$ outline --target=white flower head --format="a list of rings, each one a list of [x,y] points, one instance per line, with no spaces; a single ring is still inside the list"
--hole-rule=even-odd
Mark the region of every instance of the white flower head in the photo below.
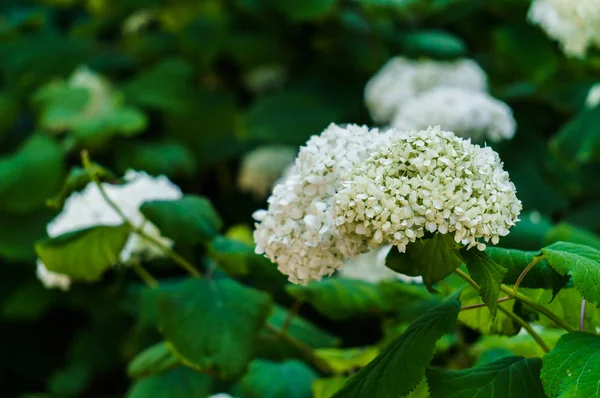
[[[423,61],[416,61],[400,57],[393,57],[380,70],[367,84],[365,88],[365,101],[373,120],[379,123],[386,123],[392,120],[399,107],[409,102],[416,96],[438,86],[462,88],[466,90],[487,91],[487,78],[485,73],[477,63],[468,59],[447,62],[427,60]]]
[[[591,46],[600,47],[600,0],[534,0],[528,12],[529,21],[542,27],[546,34],[560,43],[563,50],[568,56],[580,58],[585,56]]]
[[[268,200],[268,209],[255,212],[254,217],[257,222],[254,236],[257,254],[264,254],[272,261],[278,264],[278,269],[289,277],[290,282],[305,284],[312,280],[319,280],[326,275],[330,275],[342,266],[342,252],[346,253],[346,258],[360,254],[355,251],[356,247],[345,247],[354,243],[341,238],[335,224],[332,213],[333,197],[341,185],[341,176],[347,173],[357,164],[366,159],[371,152],[381,147],[388,138],[389,134],[379,134],[377,129],[370,130],[366,127],[349,125],[344,128],[331,124],[322,134],[312,136],[305,146],[300,149],[296,162],[285,179],[277,184]]]
[[[235,398],[230,395],[226,393],[219,393],[214,395],[208,398]]]
[[[391,143],[375,152],[365,161],[357,164],[344,179],[343,185],[334,198],[334,214],[336,226],[346,239],[354,242],[343,247],[358,247],[358,252],[388,244],[396,245],[399,251],[404,252],[408,244],[430,233],[452,234],[457,243],[484,250],[487,242],[497,244],[500,237],[508,234],[509,228],[517,222],[522,206],[516,195],[515,186],[510,182],[508,173],[504,171],[498,154],[488,147],[482,148],[437,127],[420,131],[396,132]],[[353,253],[342,253],[349,256]]]
[[[125,183],[121,185],[102,184],[104,190],[108,196],[121,210],[128,219],[135,225],[142,228],[144,232],[168,246],[172,246],[173,242],[169,238],[162,237],[157,227],[146,219],[140,211],[140,207],[144,202],[154,200],[175,200],[182,197],[182,191],[164,176],[153,177],[144,172],[129,170],[124,177]],[[71,232],[95,226],[115,226],[123,224],[123,220],[112,207],[107,204],[95,183],[91,182],[80,192],[75,192],[66,200],[62,212],[52,221],[47,225],[47,233],[51,238]],[[162,256],[162,252],[154,245],[135,234],[131,234],[125,246],[120,254],[120,261],[125,263],[134,255],[141,255],[149,259]],[[40,274],[40,265],[39,261],[38,266],[38,277]]]
[[[113,92],[110,83],[104,78],[86,66],[82,65],[75,69],[69,79],[68,84],[71,87],[84,89],[88,92],[88,97],[86,105],[82,111],[81,117],[97,117],[109,114],[115,107],[113,96]]]
[[[600,83],[595,83],[589,90],[587,95],[585,104],[587,108],[593,108],[599,104],[600,102]]]
[[[373,283],[377,283],[384,280],[400,280],[406,283],[422,283],[422,277],[413,277],[398,273],[386,267],[385,262],[386,258],[393,245],[387,245],[380,248],[371,250],[367,253],[361,254],[354,258],[345,260],[343,266],[339,272],[340,276],[344,278],[362,280]]]
[[[58,288],[64,291],[69,290],[71,283],[71,278],[67,275],[53,272],[47,269],[43,263],[38,259],[36,273],[37,277],[47,289]]]
[[[238,185],[241,191],[252,193],[256,198],[263,199],[267,197],[274,184],[293,164],[297,151],[295,148],[284,146],[273,145],[260,147],[244,156],[242,162],[238,179]]]
[[[423,130],[430,126],[440,125],[442,129],[453,132],[457,135],[466,138],[470,138],[476,142],[483,142],[487,141],[496,142],[507,139],[511,139],[515,134],[516,124],[509,106],[485,93],[453,87],[438,87],[419,95],[399,109],[391,125],[399,130]]]

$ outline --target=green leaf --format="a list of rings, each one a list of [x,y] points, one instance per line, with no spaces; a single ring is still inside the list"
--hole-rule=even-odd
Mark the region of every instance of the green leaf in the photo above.
[[[600,337],[586,332],[571,332],[561,337],[553,350],[544,356],[541,377],[545,392],[551,398],[563,397],[578,398],[600,398],[600,357],[596,354],[600,353]]]
[[[152,346],[146,349],[140,353],[129,363],[127,371],[130,378],[137,378],[152,375],[179,366],[181,363],[177,357],[169,350],[167,343],[163,341]]]
[[[255,359],[250,365],[249,371],[240,381],[238,386],[240,393],[239,395],[249,398],[261,398],[265,397],[274,398],[312,398],[311,385],[317,378],[316,373],[302,362],[295,360],[290,360],[279,363],[259,359]]]
[[[247,275],[249,271],[249,263],[252,256],[255,255],[253,247],[242,242],[221,236],[218,236],[211,241],[208,248],[210,257],[215,260],[220,267],[229,275],[238,277]]]
[[[480,308],[461,311],[458,317],[459,320],[470,328],[478,331],[484,334],[499,334],[512,336],[518,333],[519,327],[514,324],[513,321],[501,312],[496,314],[494,318],[488,308]],[[471,287],[467,286],[461,293],[460,299],[463,306],[475,305],[481,303],[480,294]],[[514,300],[510,300],[496,305],[502,307],[513,312]]]
[[[600,159],[600,105],[590,109],[586,108],[584,109],[564,126],[559,131],[550,142],[550,146],[552,150],[565,160],[579,164],[589,163]]]
[[[526,357],[542,357],[545,353],[536,341],[527,333],[520,333],[512,337],[504,336],[496,336],[492,335],[484,336],[475,343],[471,348],[471,353],[476,356],[484,355],[487,352],[495,350],[503,350],[509,352],[509,355],[514,355]],[[535,330],[546,344],[548,347],[553,348],[560,337],[567,332],[562,329],[553,329],[540,327],[539,325],[532,325]]]
[[[318,379],[314,381],[312,386],[313,398],[331,398],[336,392],[340,390],[347,381],[347,377],[343,376],[334,376],[336,377]]]
[[[525,250],[537,250],[544,245],[545,238],[548,232],[552,227],[551,221],[546,217],[536,212],[531,213],[522,213],[520,216],[521,221],[511,228],[509,234],[500,239],[499,245],[506,248]],[[531,181],[532,178],[517,172],[511,172],[510,176],[519,176],[523,179],[525,184],[532,184]],[[532,165],[522,165],[526,173],[531,173],[535,174],[537,170],[532,170]],[[538,194],[537,190],[530,196],[535,199],[534,194]],[[535,190],[534,187],[529,186],[528,190]],[[553,204],[558,203],[554,199]],[[553,208],[550,212],[554,211]]]
[[[176,112],[187,108],[191,105],[190,100],[193,93],[193,69],[187,62],[177,59],[168,59],[149,70],[138,75],[124,87],[124,92],[128,101],[141,106],[168,112]]]
[[[56,141],[43,135],[35,134],[30,138],[13,154],[0,159],[0,206],[3,211],[20,213],[24,213],[41,208],[47,199],[56,193],[60,187],[63,178],[65,161],[62,149]]]
[[[59,301],[60,294],[53,290],[47,289],[36,280],[31,282],[15,287],[3,301],[1,309],[2,318],[8,320],[35,321],[42,318],[47,311]]]
[[[294,316],[287,329],[286,334],[295,339],[314,349],[319,348],[331,348],[340,345],[340,339],[321,329],[307,320],[299,316]],[[274,360],[292,357],[302,357],[302,352],[295,346],[291,344],[286,340],[279,337],[268,329],[263,329],[259,337],[260,339],[257,345],[257,355],[261,357]],[[266,322],[277,329],[281,329],[286,321],[288,313],[288,310],[275,304],[274,310]]]
[[[462,255],[471,276],[480,287],[479,292],[483,301],[490,310],[493,319],[496,314],[496,307],[501,285],[507,272],[506,268],[498,264],[484,252],[477,250],[463,250]]]
[[[546,398],[539,378],[542,362],[539,358],[507,357],[488,364],[468,369],[459,370],[427,369],[427,378],[430,386],[431,398],[467,398],[474,397],[507,398],[521,397],[534,398]]]
[[[303,92],[287,91],[266,96],[254,102],[245,115],[245,129],[243,133],[244,137],[253,140],[257,140],[294,145],[304,144],[311,135],[320,133],[332,122],[340,121],[339,110],[333,106],[325,99]]]
[[[376,358],[380,351],[379,347],[372,346],[367,347],[338,349],[321,349],[315,350],[315,354],[326,362],[330,367],[334,373],[339,374],[349,373],[357,370],[365,366],[374,359]]]
[[[35,246],[36,252],[48,270],[67,275],[73,279],[91,282],[99,280],[104,272],[119,261],[119,255],[130,235],[130,228],[126,226],[97,226],[64,234],[57,237],[39,241]]]
[[[53,219],[54,214],[45,210],[22,214],[16,214],[0,212],[0,256],[7,260],[12,261],[33,262],[36,257],[34,246],[35,242],[46,237],[46,225]]]
[[[203,397],[209,396],[213,385],[213,380],[211,376],[204,374],[198,373],[188,368],[183,367],[179,367],[174,369],[138,380],[131,388],[126,397],[129,398],[180,398]]]
[[[245,371],[247,364],[253,356],[257,335],[264,324],[271,310],[271,300],[267,295],[246,287],[230,279],[211,280],[193,279],[180,283],[174,291],[160,293],[158,297],[158,312],[160,328],[170,347],[185,364],[201,370],[213,369],[221,378],[234,378],[239,376]]]
[[[288,293],[301,301],[309,303],[314,306],[317,311],[331,319],[338,320],[347,319],[360,315],[376,313],[380,312],[385,304],[377,286],[367,282],[359,280],[336,278],[330,278],[315,282],[311,282],[307,286],[295,285],[289,285],[285,287]]]
[[[431,239],[422,239],[408,245],[406,249],[406,253],[401,253],[396,250],[392,249],[386,259],[386,266],[394,271],[411,276],[422,276],[424,283],[430,291],[435,291],[432,285],[448,276],[463,263],[458,247],[451,236],[437,233]]]
[[[414,56],[425,56],[438,59],[453,59],[466,55],[467,49],[465,42],[455,35],[441,30],[422,30],[403,35],[400,39],[400,44],[404,52]]]
[[[288,18],[294,21],[303,21],[320,18],[334,11],[339,0],[290,0],[283,2],[275,2],[275,3],[279,10],[285,13]]]
[[[487,247],[486,252],[492,260],[504,267],[508,270],[504,278],[503,283],[511,285],[515,284],[518,278],[526,267],[534,260],[534,257],[539,256],[539,252],[515,250],[516,249],[506,249],[494,247]],[[552,289],[554,295],[564,287],[569,280],[569,277],[561,275],[554,270],[544,258],[537,263],[527,274],[520,283],[520,287],[531,288],[535,288]]]
[[[209,241],[216,236],[218,232],[222,227],[223,223],[221,219],[211,203],[207,198],[194,195],[186,195],[182,198],[177,200],[162,200],[146,202],[140,207],[140,211],[153,223],[159,228],[162,234],[172,239],[177,243],[193,245]]]
[[[553,243],[561,241],[579,244],[589,246],[600,251],[600,237],[592,232],[585,229],[574,226],[567,223],[561,223],[551,228],[548,232],[545,238],[545,245],[549,245]]]
[[[196,169],[196,161],[192,153],[188,147],[178,142],[164,141],[140,141],[136,142],[130,142],[116,148],[116,155],[117,170],[124,172],[129,169],[139,170],[143,170],[152,175],[165,175],[169,177],[177,177],[184,176],[188,177],[194,174]]]
[[[581,293],[584,298],[593,303],[600,304],[600,251],[591,247],[572,243],[562,242],[558,242],[542,249],[542,252],[552,267],[558,272],[563,275],[571,275],[573,278],[574,287]]]
[[[457,317],[461,307],[459,300],[452,300],[441,304],[426,313],[419,318],[396,340],[387,346],[379,356],[351,377],[342,389],[333,397],[363,397],[394,398],[408,395],[421,382],[426,368],[433,358],[436,342],[445,334],[449,333],[454,329]]]

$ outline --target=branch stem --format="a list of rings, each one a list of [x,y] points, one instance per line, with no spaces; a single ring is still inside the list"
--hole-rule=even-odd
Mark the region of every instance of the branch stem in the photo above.
[[[159,287],[159,282],[152,276],[150,272],[145,269],[137,259],[131,261],[131,267],[136,273],[146,284],[149,288],[155,289]]]
[[[519,293],[518,292],[518,288],[521,282],[530,270],[540,261],[544,258],[542,254],[541,256],[535,257],[534,258],[521,273],[515,283],[513,289],[515,294]]]
[[[485,307],[487,305],[484,303],[479,303],[481,304],[477,304],[466,306],[461,308],[461,311],[469,310],[474,309]],[[513,297],[511,297],[505,296],[507,297],[503,297],[497,300],[497,303],[500,303],[513,299]]]

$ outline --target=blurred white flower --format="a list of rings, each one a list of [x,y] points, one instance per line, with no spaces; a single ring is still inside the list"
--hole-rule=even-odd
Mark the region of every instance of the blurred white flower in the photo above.
[[[394,280],[398,279],[406,283],[422,283],[422,277],[413,277],[398,273],[385,266],[386,257],[393,245],[387,245],[381,248],[375,249],[351,259],[345,260],[343,266],[339,272],[340,276],[344,278],[362,280],[373,283],[379,282],[383,280]]]
[[[75,88],[81,88],[87,90],[88,96],[86,105],[79,116],[85,118],[94,118],[110,114],[115,107],[112,90],[109,82],[104,78],[96,73],[83,64],[74,71],[68,81],[69,86]]]
[[[280,65],[263,65],[250,70],[244,77],[244,82],[250,91],[256,94],[263,94],[267,92],[273,91],[282,87],[286,81],[287,75],[285,68]]]
[[[515,135],[516,124],[509,106],[485,93],[453,87],[437,87],[420,95],[399,109],[391,125],[399,130],[423,130],[430,126],[440,125],[442,129],[453,132],[459,136],[472,139],[476,142],[483,142],[487,141],[496,142],[511,138]]]
[[[474,91],[487,91],[487,78],[485,73],[478,64],[471,60],[461,60],[445,62],[428,60],[416,61],[400,57],[394,57],[388,61],[368,83],[365,88],[365,102],[374,121],[378,123],[386,123],[392,120],[398,109],[403,105],[410,102],[416,96],[435,87],[456,87]]]
[[[586,104],[585,102],[586,107],[590,108],[594,108],[596,106],[600,103],[600,83],[595,83],[589,90],[586,99]]]
[[[162,237],[157,227],[146,219],[139,209],[144,202],[154,200],[175,200],[182,197],[182,191],[164,176],[153,177],[144,172],[129,170],[124,177],[125,183],[121,185],[102,184],[107,195],[133,224],[141,228],[147,234],[158,240],[166,246],[172,246],[173,242],[169,238]],[[105,201],[95,183],[91,182],[81,191],[73,193],[66,201],[62,211],[47,227],[48,237],[56,237],[71,232],[95,226],[115,226],[123,224],[123,220]],[[134,255],[140,255],[149,259],[164,255],[158,248],[138,235],[132,233],[120,254],[120,261],[125,263]],[[38,276],[43,280],[40,274],[44,275],[45,266],[38,261]]]
[[[372,151],[382,146],[385,140],[389,139],[387,134],[379,134],[377,129],[372,130],[354,125],[349,125],[344,128],[331,124],[322,134],[311,137],[306,146],[301,147],[295,163],[286,179],[277,184],[268,200],[268,210],[259,210],[253,214],[256,221],[254,235],[257,254],[264,254],[272,261],[278,264],[278,269],[289,277],[290,282],[305,284],[312,280],[319,280],[326,275],[330,275],[342,266],[342,251],[348,253],[347,258],[360,254],[351,247],[346,247],[347,241],[340,238],[332,216],[333,196],[341,186],[341,176],[350,171],[353,166],[366,159]]]
[[[238,179],[238,185],[241,191],[252,193],[256,198],[261,199],[266,198],[277,180],[292,166],[297,153],[297,149],[291,147],[274,145],[260,147],[253,151],[245,155],[242,161]]]
[[[600,0],[534,0],[528,12],[529,21],[542,27],[546,34],[560,43],[563,50],[568,56],[581,58],[585,56],[589,47],[600,47]]]
[[[123,23],[122,28],[122,34],[134,34],[140,31],[158,17],[156,10],[150,9],[142,9],[133,13],[126,18]]]
[[[515,186],[510,182],[508,173],[504,171],[498,154],[488,147],[482,148],[437,127],[421,131],[396,132],[390,144],[376,151],[364,162],[356,163],[349,175],[345,176],[342,186],[335,195],[333,208],[336,226],[343,236],[338,239],[354,242],[341,247],[352,247],[352,252],[341,252],[345,257],[390,243],[396,246],[403,253],[409,243],[430,233],[453,234],[455,242],[485,250],[485,242],[498,243],[499,237],[507,235],[511,226],[515,225],[522,206],[516,195]]]
[[[71,280],[69,276],[62,274],[53,272],[48,270],[42,262],[38,258],[36,273],[37,277],[47,289],[58,288],[64,291],[69,290],[71,284]]]
[[[214,395],[208,398],[234,398],[234,397],[226,393],[219,393]]]

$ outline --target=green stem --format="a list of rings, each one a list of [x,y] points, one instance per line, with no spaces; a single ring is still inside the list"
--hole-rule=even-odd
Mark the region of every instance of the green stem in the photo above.
[[[556,324],[562,327],[570,333],[575,330],[570,326],[563,320],[558,317],[546,308],[540,305],[528,297],[519,292],[515,293],[512,289],[504,285],[500,285],[501,290],[509,296],[514,298],[528,305],[551,320]],[[479,288],[477,284],[468,274],[459,269],[455,269],[455,273],[460,276],[468,282],[473,286],[477,286],[477,291]]]
[[[498,306],[497,309],[517,323],[523,327],[532,337],[540,346],[545,352],[549,352],[549,348],[543,341],[541,338],[530,325],[517,315],[501,306]],[[454,272],[466,281],[477,291],[481,290],[480,289],[479,285],[467,274],[461,270],[457,268]]]
[[[461,312],[462,311],[468,310],[475,309],[484,307],[488,304],[482,303],[478,304],[477,304],[466,306],[461,308]],[[507,296],[497,300],[497,303],[501,303],[505,301],[507,301],[513,299],[513,297],[509,297]]]
[[[131,262],[131,267],[137,274],[150,288],[154,289],[159,287],[159,282],[142,266],[140,262],[136,259]]]
[[[326,374],[332,373],[332,370],[329,364],[324,360],[316,355],[314,351],[311,347],[304,343],[293,338],[285,333],[281,330],[267,323],[265,326],[266,329],[277,336],[279,338],[287,342],[299,350],[303,354],[304,358],[310,362],[315,366],[322,372]]]
[[[519,293],[518,292],[518,288],[520,284],[523,279],[532,268],[540,261],[544,258],[542,254],[541,256],[537,257],[534,257],[534,258],[522,272],[519,276],[514,285],[513,289],[515,294]]]
[[[91,179],[97,186],[102,197],[107,203],[122,219],[125,224],[130,228],[132,232],[137,234],[145,240],[151,243],[157,247],[167,256],[193,276],[198,277],[202,276],[199,270],[193,265],[190,262],[154,237],[147,234],[139,227],[133,224],[116,204],[106,193],[102,185],[94,171],[87,151],[82,151],[81,155],[83,165]]]
[[[293,319],[297,314],[302,304],[302,300],[298,299],[297,298],[288,311],[281,328],[282,333],[286,333],[293,320]]]

